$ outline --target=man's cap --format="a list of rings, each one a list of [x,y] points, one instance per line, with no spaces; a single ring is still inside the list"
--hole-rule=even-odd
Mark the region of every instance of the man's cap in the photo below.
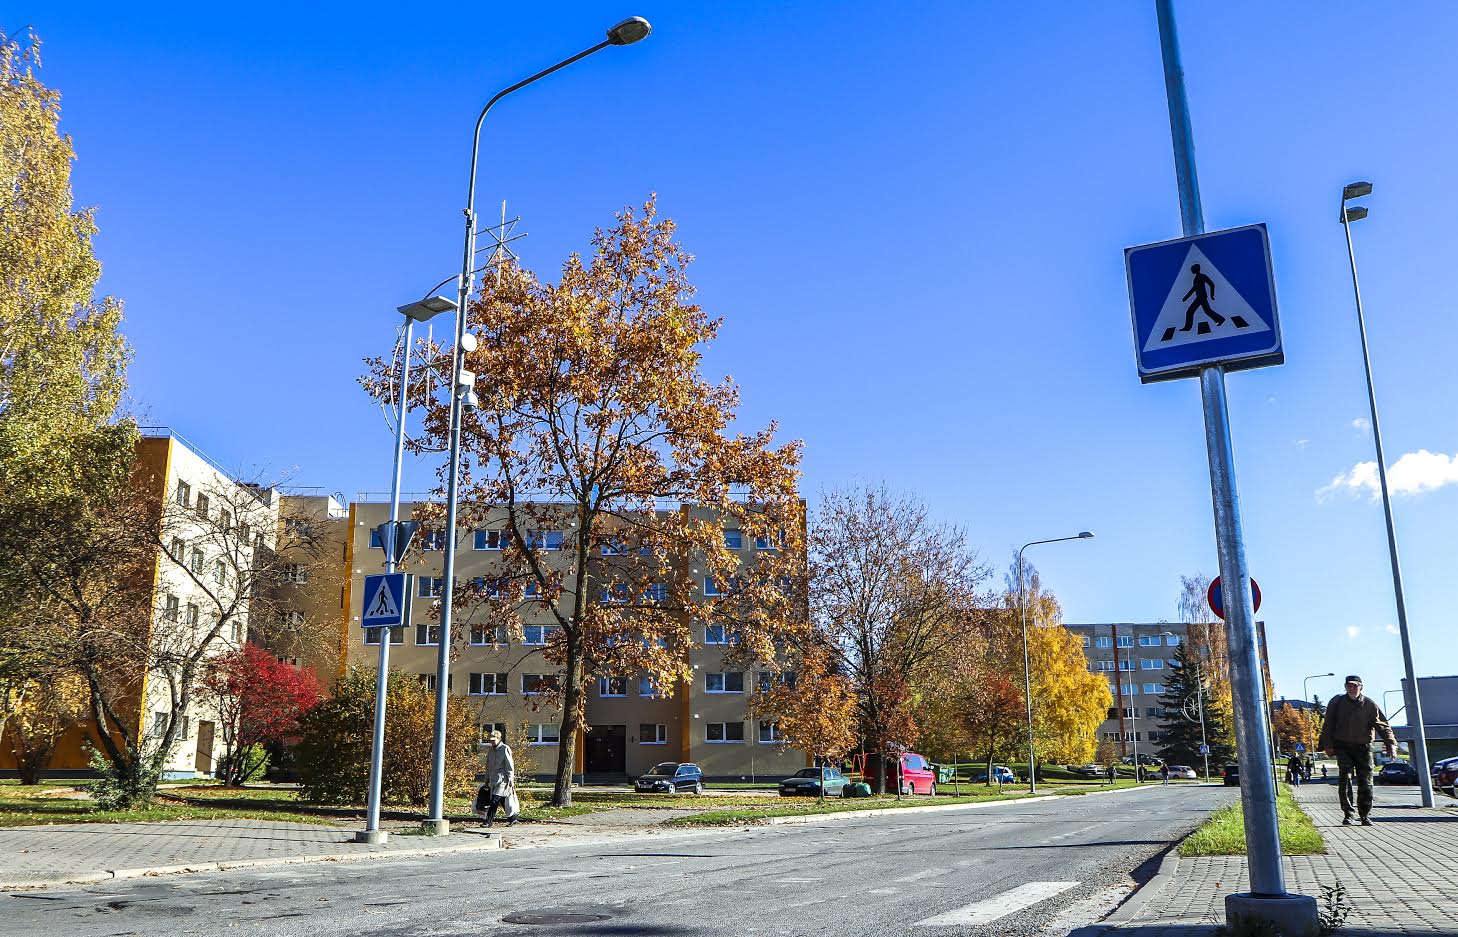
[[[1360,676],[1354,675],[1348,675],[1345,679],[1345,683],[1353,683],[1362,684],[1363,682]]]

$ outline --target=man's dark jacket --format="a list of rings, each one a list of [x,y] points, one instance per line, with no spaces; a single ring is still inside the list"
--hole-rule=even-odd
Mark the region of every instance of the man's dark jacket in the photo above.
[[[1344,693],[1335,697],[1328,703],[1317,748],[1324,750],[1338,746],[1353,746],[1370,744],[1379,733],[1386,745],[1395,749],[1396,738],[1385,716],[1374,701],[1363,695],[1354,700]]]

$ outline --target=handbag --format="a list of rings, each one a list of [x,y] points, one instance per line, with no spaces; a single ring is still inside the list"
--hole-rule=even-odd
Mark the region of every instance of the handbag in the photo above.
[[[488,809],[490,799],[489,788],[489,784],[484,784],[479,787],[474,799],[473,808],[473,813],[482,814]]]
[[[508,820],[514,820],[518,815],[520,811],[520,804],[519,799],[513,784],[509,789],[505,802],[505,812]]]

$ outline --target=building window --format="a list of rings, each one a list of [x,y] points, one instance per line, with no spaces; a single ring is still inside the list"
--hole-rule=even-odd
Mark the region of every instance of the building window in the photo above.
[[[469,673],[469,695],[504,695],[508,692],[507,687],[508,673]]]
[[[250,545],[250,528],[248,524],[244,523],[239,525],[238,529],[237,540],[240,546],[246,547]],[[260,540],[260,546],[262,545]]]
[[[599,697],[627,697],[627,678],[619,676],[607,676],[599,678],[598,685]]]
[[[560,530],[534,530],[528,532],[528,544],[531,548],[544,551],[559,551],[563,549],[564,541],[564,532]]]
[[[759,671],[757,675],[757,688],[759,692],[767,692],[774,687],[794,687],[796,676],[794,671],[773,672],[769,671]]]
[[[715,672],[705,674],[705,693],[742,693],[744,689],[744,672]]]
[[[620,539],[612,538],[603,542],[601,546],[601,556],[622,556],[626,555],[626,547]]]
[[[760,743],[777,743],[783,740],[778,731],[778,726],[777,722],[758,721],[758,739]]]
[[[493,731],[498,732],[501,736],[502,740],[505,741],[507,736],[505,723],[497,722],[482,723],[478,726],[479,736],[479,744],[483,745],[487,744],[488,738]]]
[[[473,537],[473,549],[479,551],[499,551],[504,548],[507,537],[507,532],[503,530],[486,530],[482,531],[475,531]]]
[[[182,564],[186,559],[186,549],[184,541],[180,538],[173,538],[169,552],[170,556],[177,562]]]
[[[198,605],[190,602],[186,607],[184,619],[184,623],[191,626],[195,626],[199,623],[200,617],[200,610]]]
[[[1121,684],[1123,696],[1133,696],[1136,692],[1136,684],[1130,683]]]
[[[1148,671],[1163,669],[1164,665],[1163,659],[1140,659],[1140,669]]]
[[[180,506],[185,508],[190,506],[191,500],[191,491],[189,483],[178,481],[175,491],[175,503]]]
[[[225,560],[219,558],[214,565],[213,577],[216,584],[224,586],[228,583],[228,567]]]
[[[470,633],[470,644],[474,646],[505,646],[507,643],[506,627],[502,625],[489,626],[481,625],[472,625]]]
[[[205,519],[209,518],[209,500],[208,495],[198,494],[195,500],[194,510],[201,517]]]
[[[1165,636],[1167,646],[1174,647],[1179,646],[1181,642],[1181,638],[1177,635],[1169,634]]]
[[[390,633],[389,644],[394,645],[403,645],[405,626],[394,626],[389,629]],[[378,645],[380,641],[379,633],[382,629],[378,627],[364,628],[365,633],[364,644],[369,645]]]
[[[1086,649],[1090,647],[1091,643],[1090,636],[1086,635],[1081,635],[1081,646]]]
[[[638,686],[638,696],[645,698],[652,698],[657,696],[657,688],[655,680],[652,676],[644,674],[639,677]]]
[[[423,598],[439,597],[443,594],[444,577],[417,576],[417,596]]]
[[[784,532],[780,531],[779,533],[773,536],[757,536],[755,539],[755,549],[763,551],[778,551],[784,546],[785,540]]]
[[[1156,647],[1161,646],[1161,639],[1159,635],[1142,635],[1138,637],[1138,644],[1142,647]]]
[[[436,528],[432,528],[421,531],[422,536],[421,541],[421,549],[424,551],[440,551],[444,549],[445,541],[445,533],[444,529]]]
[[[304,584],[309,581],[309,568],[302,564],[293,563],[281,565],[280,570],[280,579],[285,583]]]
[[[1145,683],[1143,686],[1144,693],[1151,695],[1160,695],[1164,693],[1164,685],[1161,683]]]
[[[705,630],[705,644],[719,646],[737,643],[737,636],[729,632],[725,625],[706,625]]]
[[[424,673],[418,675],[425,687],[427,691],[434,692],[438,684],[438,675],[435,673]],[[453,688],[453,675],[448,675],[447,688],[447,693]]]
[[[743,531],[736,529],[724,529],[723,533],[726,550],[743,550]]]
[[[1117,640],[1117,646],[1120,648],[1131,648],[1133,645],[1133,638],[1130,636],[1124,635],[1126,636],[1119,636]]]
[[[640,733],[639,740],[640,744],[659,745],[667,744],[667,724],[640,724]]]
[[[232,527],[232,513],[226,508],[222,508],[219,513],[218,524],[219,529],[223,531],[231,531]]]
[[[1154,718],[1158,716],[1162,716],[1163,714],[1159,707],[1154,707],[1146,707],[1145,716],[1147,718]]]
[[[523,628],[524,639],[522,644],[534,646],[544,646],[562,631],[560,626],[550,625],[528,625]]]
[[[665,604],[668,600],[668,588],[666,584],[661,582],[655,582],[649,584],[646,588],[644,594],[644,599],[648,602],[654,604]]]
[[[1116,668],[1115,662],[1112,660],[1101,660],[1097,662],[1098,664],[1098,670],[1104,672],[1113,672]]]
[[[179,613],[180,605],[179,598],[174,595],[166,595],[164,603],[164,616],[165,620],[175,622],[179,621]]]
[[[555,724],[533,724],[528,727],[528,743],[532,745],[556,745],[559,741],[559,726]]]
[[[1122,672],[1129,672],[1133,670],[1133,663],[1130,659],[1122,658],[1118,662],[1118,670]]]
[[[705,577],[703,580],[703,595],[707,597],[716,597],[722,595],[716,582],[712,577]]]
[[[371,528],[369,532],[369,548],[374,549],[384,549],[384,543],[381,532],[378,528]]]
[[[193,548],[190,554],[188,565],[189,570],[196,575],[200,575],[203,573],[204,561],[204,556],[201,549]]]
[[[1126,707],[1123,711],[1124,718],[1138,718],[1138,707]]]
[[[521,674],[522,694],[527,696],[538,695],[546,691],[550,682],[549,675],[539,674]]]
[[[712,743],[742,743],[744,739],[744,726],[743,722],[716,722],[706,723],[706,741]]]
[[[415,628],[415,645],[420,646],[435,646],[439,644],[440,638],[440,624],[417,624]]]
[[[1098,636],[1096,639],[1096,647],[1100,649],[1108,649],[1112,647],[1112,638],[1108,636]]]
[[[630,598],[628,586],[622,583],[615,583],[601,588],[600,599],[603,604],[627,604]]]

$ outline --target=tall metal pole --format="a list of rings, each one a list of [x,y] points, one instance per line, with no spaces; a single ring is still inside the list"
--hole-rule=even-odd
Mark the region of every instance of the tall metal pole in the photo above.
[[[1412,653],[1403,585],[1373,379],[1349,219],[1344,198],[1341,217],[1347,242],[1359,331],[1369,400],[1370,416],[1389,551],[1391,569],[1406,680],[1403,688],[1408,724],[1412,729],[1411,754],[1419,779],[1421,802],[1424,807],[1433,807],[1434,800],[1428,762],[1425,730]]]
[[[465,394],[471,388],[461,382],[464,359],[462,340],[465,333],[468,300],[474,284],[473,260],[475,252],[476,224],[475,199],[481,131],[486,115],[499,100],[533,82],[611,45],[629,44],[647,35],[646,29],[636,38],[624,38],[619,32],[632,21],[624,21],[610,30],[608,39],[504,89],[493,96],[482,109],[475,124],[470,162],[466,205],[463,211],[465,224],[461,273],[459,277],[452,363],[446,520],[443,566],[443,585],[438,639],[436,700],[430,805],[430,816],[423,824],[427,831],[441,836],[449,833],[449,822],[444,816],[445,727],[449,686],[449,663],[452,621],[460,463],[461,417]]]
[[[1023,551],[1027,548],[1027,544],[1018,552],[1018,600],[1021,624],[1025,678],[1026,731],[1029,750],[1029,793],[1036,793],[1036,760],[1035,756],[1030,671],[1030,660],[1027,633],[1023,563]]]
[[[1286,895],[1275,806],[1276,791],[1269,750],[1267,722],[1262,716],[1265,706],[1264,680],[1260,667],[1236,484],[1223,367],[1216,365],[1201,368],[1200,380],[1219,564],[1225,588],[1226,628],[1229,647],[1237,746],[1242,766],[1241,790],[1251,892],[1256,897]],[[1193,136],[1171,0],[1155,0],[1184,236],[1205,232],[1195,164]]]
[[[371,843],[384,842],[386,836],[379,828],[382,785],[383,751],[389,666],[390,627],[381,627],[378,631],[380,645],[379,650],[367,809],[366,830],[357,837],[361,841]],[[396,571],[395,539],[398,535],[399,507],[409,381],[409,364],[413,339],[413,319],[406,315],[398,396],[399,400],[389,508],[389,523],[383,544],[386,554],[384,571],[387,575]]]
[[[1204,778],[1206,782],[1210,782],[1209,752],[1203,703],[1204,689],[1204,679],[1203,666],[1202,662],[1197,662],[1197,704],[1201,733],[1201,751],[1203,762]]]

